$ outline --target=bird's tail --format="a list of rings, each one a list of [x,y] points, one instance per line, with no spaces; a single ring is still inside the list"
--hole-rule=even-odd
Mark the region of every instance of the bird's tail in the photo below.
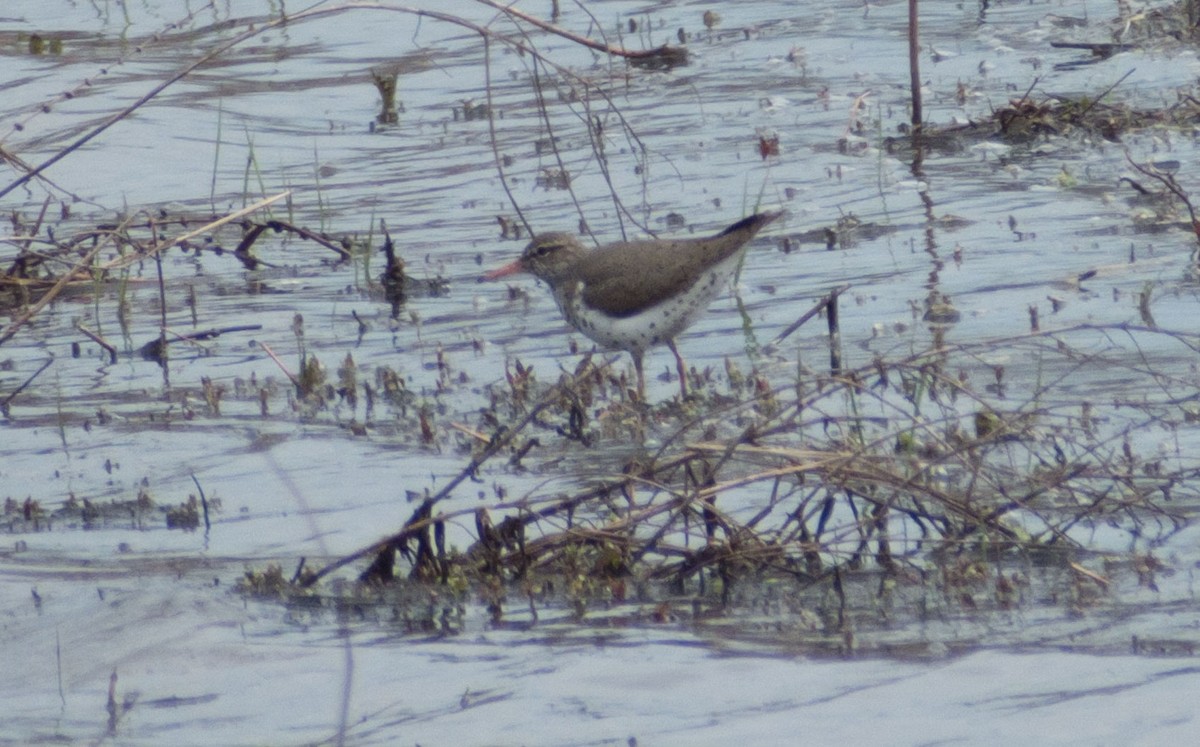
[[[720,235],[726,235],[736,233],[747,233],[751,236],[755,235],[765,226],[783,215],[781,211],[774,212],[765,212],[752,215],[741,220],[722,231]]]

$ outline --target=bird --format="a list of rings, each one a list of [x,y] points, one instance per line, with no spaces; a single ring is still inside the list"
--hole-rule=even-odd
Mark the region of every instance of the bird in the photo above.
[[[604,348],[630,352],[637,373],[639,399],[645,402],[644,355],[652,347],[665,344],[675,356],[682,398],[688,398],[686,367],[674,339],[698,319],[723,288],[736,269],[752,238],[763,228],[780,217],[782,212],[760,212],[746,217],[717,234],[698,238],[645,239],[615,242],[589,250],[574,235],[556,232],[535,235],[517,260],[485,274],[482,279],[493,280],[525,271],[546,283],[567,323]]]

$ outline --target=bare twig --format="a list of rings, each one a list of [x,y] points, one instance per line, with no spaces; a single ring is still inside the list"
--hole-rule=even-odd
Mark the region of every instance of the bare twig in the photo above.
[[[44,371],[54,362],[55,358],[49,358],[31,375],[0,402],[0,411],[4,411],[14,399],[25,389]]]
[[[780,344],[810,319],[817,315],[840,295],[852,286],[845,284],[833,289],[818,301],[764,347],[764,351],[771,352],[777,350]]]
[[[598,42],[591,39],[574,33],[519,10],[511,4],[504,5],[494,0],[477,0],[475,1],[510,16],[523,20],[543,30],[557,35],[596,51],[633,60],[641,60],[659,58],[674,54],[686,56],[686,50],[666,45],[650,50],[630,50],[603,42]]]
[[[117,348],[100,336],[86,327],[80,321],[76,325],[76,329],[90,339],[99,345],[109,353],[110,363],[115,364],[118,358],[118,353]]]
[[[299,380],[287,367],[271,348],[267,343],[259,342],[264,350],[291,382],[297,390],[301,390],[301,384]]]

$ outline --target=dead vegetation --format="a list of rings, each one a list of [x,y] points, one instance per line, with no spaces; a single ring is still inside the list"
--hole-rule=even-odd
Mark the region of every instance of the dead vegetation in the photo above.
[[[510,380],[470,437],[474,456],[456,479],[435,495],[422,499],[402,529],[380,542],[319,569],[301,566],[287,588],[271,592],[317,603],[321,579],[352,562],[370,560],[353,595],[355,605],[394,604],[397,593],[412,596],[411,583],[389,591],[401,577],[450,592],[446,605],[469,591],[485,599],[496,623],[509,608],[537,610],[539,604],[570,604],[578,616],[627,599],[668,606],[656,614],[675,615],[673,598],[706,598],[724,605],[773,579],[845,599],[849,583],[924,588],[966,609],[1018,605],[1039,566],[1066,573],[1063,587],[1046,593],[1082,604],[1102,598],[1112,580],[1088,567],[1096,532],[1116,533],[1119,544],[1142,548],[1139,578],[1149,585],[1161,563],[1148,551],[1177,532],[1200,503],[1198,465],[1185,453],[1155,447],[1197,419],[1195,387],[1123,360],[1083,352],[1070,341],[1121,336],[1133,342],[1160,337],[1196,353],[1200,336],[1121,326],[1036,332],[1018,339],[942,348],[834,374],[806,373],[784,387],[770,383],[763,372],[705,387],[696,401],[664,404],[639,414],[622,393],[629,384],[590,364],[546,388],[527,378]],[[1099,366],[1154,381],[1159,398],[1090,400],[1071,390],[1071,374]],[[1015,399],[1029,381],[1009,382],[1004,368],[980,362],[1002,350],[1042,362],[1045,385]],[[439,505],[465,482],[489,479],[497,496],[488,508],[442,512]],[[510,497],[488,463],[503,459],[510,469],[551,476],[545,489]],[[462,550],[446,545],[447,523],[472,521],[476,542]],[[619,448],[645,428],[663,437],[657,450]],[[563,440],[575,443],[581,457],[562,475]],[[848,634],[846,617],[824,633]]]
[[[645,408],[628,395],[628,380],[589,359],[548,386],[517,361],[474,424],[449,427],[432,407],[416,405],[399,376],[380,366],[368,380],[348,352],[333,383],[319,360],[304,348],[304,318],[297,316],[293,329],[301,351],[298,372],[286,371],[298,409],[310,412],[358,397],[391,404],[391,414],[425,446],[458,447],[469,454],[460,473],[434,494],[421,497],[406,524],[379,541],[316,569],[301,562],[289,580],[278,567],[246,573],[245,592],[321,602],[323,581],[340,568],[362,563],[357,585],[330,595],[336,605],[370,602],[401,578],[456,596],[472,593],[486,599],[494,619],[503,620],[510,597],[535,608],[535,591],[557,584],[583,612],[592,599],[625,599],[660,584],[663,593],[715,591],[724,602],[747,583],[780,578],[844,597],[848,578],[917,585],[928,580],[963,605],[1012,604],[1022,582],[1004,567],[1051,557],[1072,570],[1080,587],[1104,588],[1104,576],[1079,564],[1096,532],[1112,531],[1140,553],[1139,566],[1150,579],[1157,565],[1151,549],[1173,535],[1199,504],[1197,465],[1173,437],[1200,420],[1194,381],[1164,375],[1139,356],[1095,352],[1090,341],[1121,339],[1115,350],[1166,345],[1196,354],[1200,336],[1154,325],[1042,330],[1034,317],[1028,336],[948,346],[936,335],[928,350],[880,357],[859,368],[843,369],[834,324],[830,371],[817,372],[785,358],[759,358],[753,371],[693,372],[698,398]],[[119,282],[121,271],[172,250],[232,256],[248,270],[261,266],[250,248],[267,234],[285,232],[334,252],[335,265],[351,255],[352,244],[280,220],[250,218],[269,201],[222,217],[138,216],[56,238],[46,227],[50,200],[32,221],[14,215],[0,299],[18,312],[0,335],[1,345],[70,285],[93,287]],[[1142,112],[1100,103],[1109,90],[1090,100],[1033,99],[1029,93],[994,112],[987,122],[904,140],[917,150],[972,129],[1012,140],[1058,137],[1082,131],[1114,141],[1130,128],[1191,123],[1198,105],[1190,94],[1166,111]],[[562,101],[580,111],[601,177],[607,180],[606,127],[620,132],[634,160],[648,152],[608,95],[627,71],[595,82],[553,64],[525,38],[512,38],[435,13],[421,16],[468,26],[484,39],[528,54],[540,111],[551,129],[541,76],[555,75]],[[684,65],[688,53],[669,44],[640,52],[576,37],[496,4],[496,10],[642,67]],[[1086,396],[1071,384],[1074,373],[1120,371],[1134,395]],[[468,483],[488,483],[493,495],[487,508],[444,511],[444,501]],[[388,235],[383,281],[395,309],[405,300],[403,263]],[[503,473],[527,470],[557,476],[547,488],[509,496]],[[542,141],[558,167],[545,184],[569,193],[577,178],[563,166],[552,131]],[[446,525],[454,520],[473,525],[474,543],[460,549],[447,544]],[[170,525],[197,527],[201,514],[193,498],[167,519]],[[438,394],[463,385],[438,354]],[[517,199],[511,201],[518,219],[499,218],[505,235],[529,231]],[[219,415],[222,389],[209,381],[202,388],[204,403]],[[930,303],[931,322],[954,323],[957,311]],[[445,607],[431,606],[427,620],[439,630],[451,625]],[[491,101],[471,107],[471,116],[497,126]],[[1179,185],[1156,176],[1173,198],[1191,206]],[[760,138],[762,158],[778,157],[781,143]],[[507,162],[493,130],[491,143],[501,177]],[[165,323],[154,357],[161,362],[170,338]],[[616,212],[636,224],[635,214],[614,194]],[[240,230],[226,245],[217,238],[222,225]],[[999,358],[1021,360],[1017,371],[987,361]],[[13,504],[12,512],[36,520],[32,507]],[[830,627],[840,635],[848,631],[840,617]]]

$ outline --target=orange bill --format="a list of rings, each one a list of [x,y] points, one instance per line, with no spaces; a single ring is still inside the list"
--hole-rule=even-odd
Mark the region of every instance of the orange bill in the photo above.
[[[519,259],[506,265],[489,272],[482,277],[486,280],[493,280],[511,275],[523,271],[524,267]]]

